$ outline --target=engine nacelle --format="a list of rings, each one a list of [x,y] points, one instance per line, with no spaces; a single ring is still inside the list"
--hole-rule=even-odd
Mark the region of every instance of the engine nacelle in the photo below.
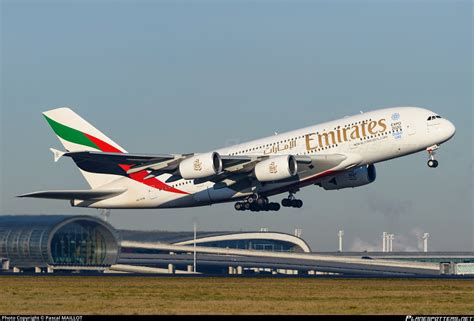
[[[376,177],[376,173],[375,166],[373,164],[366,166],[361,166],[348,171],[343,172],[324,180],[319,185],[326,190],[337,190],[345,188],[353,187],[357,187],[369,184],[375,181]]]
[[[180,162],[179,167],[179,172],[181,176],[185,179],[196,179],[203,178],[218,174],[222,171],[222,160],[220,156],[217,152],[209,152],[211,153],[199,154],[191,157],[184,160]]]
[[[283,155],[269,158],[260,162],[255,166],[254,171],[255,177],[261,182],[265,182],[276,181],[284,179],[289,178],[297,174],[297,163],[295,157],[291,155]]]

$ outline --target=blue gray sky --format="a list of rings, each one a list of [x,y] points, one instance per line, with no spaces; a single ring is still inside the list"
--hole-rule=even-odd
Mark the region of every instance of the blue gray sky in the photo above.
[[[324,191],[317,187],[308,187],[298,194],[306,203],[302,210],[285,209],[275,214],[252,214],[235,212],[232,203],[192,209],[160,210],[112,210],[111,222],[115,227],[131,229],[189,230],[196,219],[201,230],[254,230],[262,227],[290,233],[299,227],[314,250],[336,250],[337,231],[344,228],[346,249],[380,249],[381,232],[395,233],[394,250],[417,250],[419,234],[431,233],[430,246],[431,250],[474,250],[473,187],[472,2],[468,1],[136,1],[20,1],[2,0],[1,5],[1,187],[0,212],[6,214],[46,213],[97,214],[97,210],[71,208],[66,202],[14,198],[17,194],[46,189],[78,189],[89,188],[70,160],[53,163],[48,147],[61,147],[41,115],[42,111],[62,106],[69,106],[131,152],[160,153],[200,152],[264,136],[382,107],[410,105],[426,107],[451,120],[457,127],[457,135],[439,150],[440,166],[435,170],[426,167],[427,155],[422,153],[378,164],[376,183],[361,188],[338,191]]]

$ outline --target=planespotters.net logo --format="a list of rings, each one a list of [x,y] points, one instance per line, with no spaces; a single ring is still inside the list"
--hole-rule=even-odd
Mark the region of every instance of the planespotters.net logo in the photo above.
[[[474,316],[415,316],[407,315],[405,319],[405,321],[474,321]]]

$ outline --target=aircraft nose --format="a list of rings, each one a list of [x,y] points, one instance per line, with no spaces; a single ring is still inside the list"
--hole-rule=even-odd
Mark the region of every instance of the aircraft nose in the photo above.
[[[454,136],[456,129],[453,123],[448,120],[446,120],[445,130],[446,130],[449,137],[448,139]]]

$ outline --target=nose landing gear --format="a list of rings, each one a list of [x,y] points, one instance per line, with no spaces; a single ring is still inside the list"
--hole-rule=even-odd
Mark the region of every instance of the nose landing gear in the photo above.
[[[434,168],[438,167],[438,162],[435,158],[435,154],[438,149],[439,149],[439,145],[434,145],[430,147],[429,147],[426,149],[429,155],[429,159],[427,163],[427,164],[430,168]]]
[[[434,168],[438,167],[438,162],[439,161],[435,160],[430,159],[427,163],[427,164],[430,168]]]

